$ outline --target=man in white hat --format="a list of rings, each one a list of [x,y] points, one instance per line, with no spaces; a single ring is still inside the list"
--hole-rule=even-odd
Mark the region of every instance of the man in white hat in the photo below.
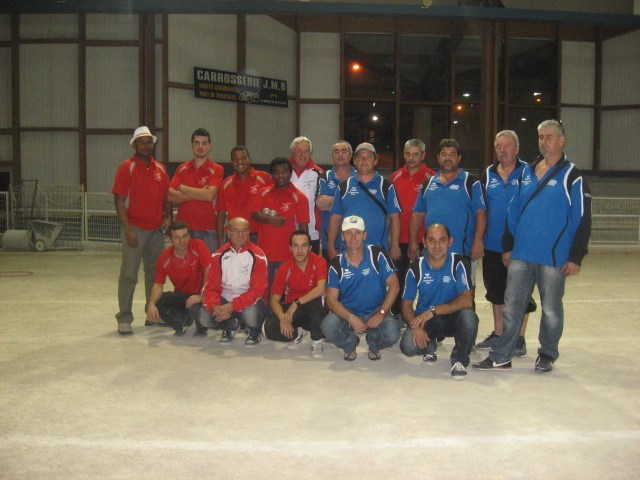
[[[399,292],[399,285],[395,267],[387,251],[382,247],[374,245],[365,245],[367,234],[364,220],[357,216],[347,216],[342,223],[342,236],[345,246],[344,252],[333,258],[330,263],[326,293],[326,299],[330,312],[322,322],[322,329],[326,338],[344,351],[344,360],[351,361],[357,359],[356,348],[360,340],[357,334],[366,333],[366,339],[369,347],[368,358],[373,361],[381,358],[380,350],[394,345],[400,337],[400,326],[389,312]]]
[[[122,335],[128,335],[132,333],[131,325],[133,321],[132,304],[141,260],[144,264],[146,301],[148,302],[154,280],[156,263],[164,248],[164,233],[168,228],[173,216],[172,206],[167,197],[169,178],[165,167],[153,158],[154,149],[157,139],[145,125],[136,129],[130,142],[135,152],[131,158],[122,163],[118,169],[112,191],[117,215],[122,227],[122,261],[118,286],[119,312],[115,315],[118,322],[118,332]]]

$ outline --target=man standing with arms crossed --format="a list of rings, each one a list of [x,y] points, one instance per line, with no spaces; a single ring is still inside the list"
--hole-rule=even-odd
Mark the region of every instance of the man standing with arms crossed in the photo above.
[[[473,368],[479,370],[512,370],[511,358],[524,318],[526,308],[533,287],[537,284],[540,295],[542,311],[539,339],[541,345],[535,364],[535,373],[550,374],[559,355],[558,346],[562,334],[564,320],[563,299],[566,277],[579,274],[583,257],[587,254],[591,225],[591,195],[579,169],[564,156],[563,149],[566,140],[564,125],[557,120],[547,120],[538,125],[538,139],[541,156],[533,163],[524,167],[520,177],[520,188],[518,194],[514,196],[508,211],[508,222],[503,241],[504,252],[502,256],[508,272],[503,319],[503,334],[493,342],[491,354],[484,360],[473,364]]]
[[[119,312],[115,315],[118,322],[118,332],[122,335],[133,334],[131,326],[133,320],[132,305],[141,260],[144,265],[146,303],[148,301],[154,281],[156,263],[164,248],[164,237],[162,228],[165,232],[173,218],[172,204],[167,200],[167,192],[169,185],[169,178],[165,167],[153,158],[154,148],[157,137],[152,135],[146,125],[136,129],[130,142],[135,152],[134,156],[122,163],[118,169],[112,191],[117,216],[122,228],[121,238],[122,242],[122,260],[118,285]]]

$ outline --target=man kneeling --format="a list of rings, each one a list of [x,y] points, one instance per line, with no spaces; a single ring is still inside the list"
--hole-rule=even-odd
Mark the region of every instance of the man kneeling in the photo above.
[[[437,337],[453,336],[456,342],[450,357],[452,378],[457,380],[466,378],[466,368],[471,360],[469,356],[477,334],[478,318],[473,309],[473,294],[468,260],[457,253],[448,253],[453,240],[447,227],[441,224],[430,225],[425,233],[424,246],[427,254],[412,262],[407,273],[402,303],[402,314],[409,327],[404,332],[400,345],[401,351],[409,357],[422,353],[424,362],[434,363],[437,359]],[[416,311],[412,307],[417,294],[418,299]]]
[[[300,345],[305,330],[310,331],[312,342],[312,357],[317,358],[322,358],[324,335],[321,328],[321,324],[327,313],[323,303],[327,273],[327,264],[324,258],[312,252],[311,239],[308,232],[301,230],[296,230],[290,237],[290,249],[293,256],[281,266],[277,270],[271,292],[270,305],[273,313],[268,317],[263,326],[263,334],[270,340],[285,342],[291,342],[289,347],[294,348]],[[280,302],[284,294],[284,304]]]

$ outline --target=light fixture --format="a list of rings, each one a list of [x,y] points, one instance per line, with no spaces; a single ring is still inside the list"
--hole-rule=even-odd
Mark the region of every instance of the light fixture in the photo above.
[[[526,117],[522,117],[521,120],[522,121],[526,121],[527,120]]]
[[[459,111],[461,111],[463,108],[463,106],[461,105],[457,105],[456,109]]]
[[[458,124],[458,120],[454,120],[453,123],[454,124]]]
[[[378,117],[377,115],[373,115],[372,118],[373,121],[376,122],[378,121]]]
[[[472,95],[469,93],[465,93],[464,92],[463,97],[469,97]]]
[[[361,69],[361,65],[357,63],[353,63],[352,65],[352,69],[353,71],[357,71]]]
[[[543,94],[540,92],[534,92],[533,95],[536,96],[540,96]]]
[[[372,106],[375,107],[376,105],[375,101],[374,103],[373,101]]]

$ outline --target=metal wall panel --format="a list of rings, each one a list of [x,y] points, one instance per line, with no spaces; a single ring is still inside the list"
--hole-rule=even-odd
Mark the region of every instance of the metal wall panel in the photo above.
[[[139,96],[138,51],[137,47],[87,47],[86,61],[87,128],[136,128],[139,116]]]
[[[630,33],[603,41],[603,87],[602,106],[634,104],[640,104],[640,29]]]
[[[0,135],[0,162],[5,161],[13,161],[13,153],[12,149],[13,143],[13,139],[11,135]]]
[[[86,15],[86,35],[88,40],[138,40],[139,26],[139,15],[91,14]]]
[[[594,119],[594,112],[592,109],[580,108],[562,108],[562,120],[565,126],[567,135],[564,150],[568,159],[582,170],[593,170],[593,141]]]
[[[169,81],[189,84],[193,84],[193,67],[199,67],[236,72],[236,17],[232,15],[169,15],[169,55]]]
[[[20,48],[20,104],[21,126],[26,127],[77,127],[79,106],[78,91],[78,49],[77,45],[61,44],[22,44]]]
[[[0,41],[7,41],[11,40],[11,16],[7,14],[3,15],[0,15]]]
[[[163,94],[162,89],[163,85],[162,78],[162,45],[156,43],[155,50],[155,121],[156,127],[162,127],[163,123]]]
[[[635,110],[606,110],[602,112],[602,126],[601,145],[600,166],[601,170],[608,170],[625,171],[632,170],[636,171],[640,170],[640,161],[638,155],[640,151],[640,138],[638,134],[640,123],[640,109]]]
[[[300,38],[301,61],[300,72],[300,98],[340,99],[340,35],[336,33],[301,33]]]
[[[562,103],[579,104],[594,104],[595,82],[595,44],[587,42],[574,42],[564,41],[562,45],[562,91],[561,93]]]
[[[12,93],[11,70],[11,48],[0,48],[0,128],[11,128],[12,124]]]
[[[315,104],[302,104],[300,107],[300,131],[302,136],[305,136],[311,140],[313,144],[313,158],[315,163],[328,164],[332,164],[331,148],[339,139],[339,117],[340,109],[339,105]]]
[[[21,149],[22,153],[21,174],[22,180],[33,179],[45,184],[79,184],[79,155],[78,151],[79,137],[76,132],[21,132]]]
[[[289,109],[254,105],[246,105],[246,144],[251,154],[253,164],[269,164],[273,158],[282,156],[289,157],[289,145],[295,137],[295,102],[289,100]]]
[[[211,159],[215,161],[228,162],[230,149],[235,146],[236,138],[236,104],[233,102],[217,101],[195,98],[193,90],[169,89],[169,161],[182,163],[193,158],[193,152],[190,144],[191,136],[194,130],[201,127],[206,129],[210,132],[212,141],[212,148],[209,155]]]
[[[87,135],[87,192],[111,192],[117,169],[121,163],[132,156],[134,151],[129,142],[132,135],[127,136],[119,135]]]
[[[19,34],[21,39],[48,39],[53,38],[76,39],[79,37],[78,24],[78,15],[74,14],[21,14],[20,19]]]

